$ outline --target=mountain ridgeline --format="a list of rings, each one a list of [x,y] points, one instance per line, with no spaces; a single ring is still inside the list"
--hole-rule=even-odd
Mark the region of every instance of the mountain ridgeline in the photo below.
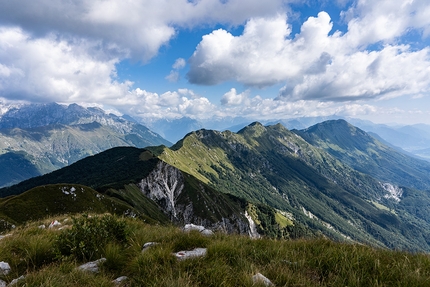
[[[67,106],[52,103],[50,104],[30,105],[17,109],[12,109],[0,117],[0,170],[4,171],[0,174],[0,186],[7,186],[35,176],[44,174],[65,166],[85,157],[96,154],[116,146],[127,146],[144,147],[162,144],[170,146],[170,143],[144,126],[124,119],[96,108],[85,108],[75,104]]]
[[[114,148],[79,161],[69,166],[45,175],[30,179],[11,187],[0,189],[0,195],[11,202],[24,193],[33,192],[35,187],[56,184],[79,184],[93,189],[102,195],[120,201],[129,207],[127,211],[159,222],[192,223],[215,229],[244,234],[252,233],[250,222],[255,223],[258,233],[275,238],[290,238],[323,236],[339,241],[356,242],[382,247],[418,251],[430,251],[430,198],[425,190],[429,183],[426,174],[430,164],[400,154],[344,121],[329,121],[301,131],[289,131],[280,124],[265,126],[255,122],[236,133],[228,131],[222,132],[203,129],[190,133],[170,148],[163,145],[141,149],[128,147]],[[18,222],[9,215],[4,221]],[[402,176],[406,171],[409,176]]]

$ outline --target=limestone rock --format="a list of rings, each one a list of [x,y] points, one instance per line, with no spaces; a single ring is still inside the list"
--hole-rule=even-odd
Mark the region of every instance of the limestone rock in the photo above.
[[[12,286],[16,285],[19,281],[26,279],[25,278],[23,275],[18,278],[12,280],[7,286]]]
[[[207,248],[195,248],[195,249],[188,251],[180,251],[174,254],[178,260],[183,260],[197,257],[201,257],[205,256],[207,252]]]
[[[214,233],[210,230],[205,228],[204,226],[191,224],[186,224],[183,229],[186,233],[187,232],[194,230],[198,231],[204,235],[209,236],[213,235]]]
[[[160,244],[156,242],[148,242],[144,244],[142,250],[142,252],[146,251],[148,249],[153,246]]]
[[[127,280],[129,278],[126,276],[123,276],[119,277],[112,281],[112,283],[115,283],[113,284],[117,286],[119,285],[123,282]]]
[[[10,266],[7,262],[1,261],[0,264],[0,275],[7,275],[9,274],[11,270]]]
[[[47,227],[49,228],[53,228],[59,226],[63,225],[62,224],[56,220],[52,222],[51,222],[49,226]]]
[[[87,271],[95,273],[98,273],[99,271],[99,264],[100,264],[106,261],[106,258],[102,258],[95,261],[89,262],[79,266],[78,269],[83,271]]]
[[[274,284],[266,277],[260,273],[258,273],[252,277],[253,282],[254,284],[258,283],[262,283],[266,286],[274,286]]]
[[[4,238],[12,235],[13,234],[8,234],[4,235],[0,235],[0,240]]]

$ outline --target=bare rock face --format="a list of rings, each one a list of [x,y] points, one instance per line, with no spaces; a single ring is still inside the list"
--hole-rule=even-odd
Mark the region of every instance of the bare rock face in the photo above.
[[[178,217],[176,204],[179,196],[182,192],[184,188],[184,179],[180,170],[162,161],[160,161],[152,172],[144,179],[139,184],[142,192],[148,197],[159,204],[163,209],[171,218],[173,220],[178,220]]]
[[[193,224],[200,225],[212,230],[218,230],[230,233],[249,234],[249,226],[248,222],[244,216],[230,212],[221,211],[219,210],[225,208],[223,202],[211,202],[212,194],[208,193],[207,187],[200,183],[197,190],[189,191],[185,189],[185,175],[178,169],[162,161],[160,161],[148,176],[140,181],[139,186],[143,194],[158,204],[171,221],[180,224]],[[223,214],[222,217],[218,214]]]

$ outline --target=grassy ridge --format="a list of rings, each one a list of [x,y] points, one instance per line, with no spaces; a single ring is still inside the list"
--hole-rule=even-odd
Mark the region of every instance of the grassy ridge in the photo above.
[[[126,236],[119,241],[100,242],[100,249],[96,256],[105,256],[107,260],[98,274],[90,274],[78,271],[74,268],[85,261],[72,255],[64,256],[58,249],[59,240],[72,230],[44,230],[36,228],[39,224],[48,222],[53,219],[31,223],[26,228],[19,228],[10,236],[0,240],[0,261],[8,261],[13,271],[8,275],[0,278],[8,282],[22,275],[27,277],[16,286],[114,286],[111,280],[124,275],[128,276],[127,286],[261,286],[252,284],[251,276],[259,272],[265,275],[277,286],[430,286],[430,257],[426,255],[376,249],[361,245],[338,243],[323,239],[305,240],[272,240],[266,239],[252,240],[246,237],[225,235],[220,233],[212,237],[205,237],[196,232],[184,233],[179,229],[172,227],[148,225],[137,219],[112,217],[106,221],[106,217],[91,220],[99,226],[103,221],[120,228]],[[171,253],[191,249],[197,247],[207,247],[207,257],[181,261],[177,261]],[[141,253],[142,245],[147,242],[156,242],[161,243]],[[65,218],[56,217],[61,221]],[[87,227],[91,221],[86,221]]]
[[[104,213],[109,212],[111,213],[122,214],[135,211],[132,207],[114,198],[103,195],[88,187],[81,185],[55,184],[57,185],[50,185],[37,187],[17,196],[11,196],[0,201],[0,219],[3,218],[15,224],[22,224],[27,221],[39,219],[57,214],[90,212],[95,213]]]
[[[343,120],[333,120],[320,123],[306,129],[293,131],[316,147],[320,147],[346,164],[361,172],[368,174],[382,181],[422,190],[426,190],[430,189],[430,163],[426,161],[417,159],[398,152],[392,148],[380,142],[367,133],[351,125]]]
[[[363,243],[407,250],[430,250],[429,237],[426,231],[430,225],[424,218],[417,219],[410,207],[401,209],[389,200],[382,201],[385,206],[400,211],[395,213],[377,207],[370,201],[378,201],[387,193],[378,181],[369,176],[354,170],[323,150],[311,145],[298,135],[289,131],[279,124],[265,127],[257,122],[246,127],[237,133],[202,130],[191,133],[170,149],[158,150],[156,154],[164,161],[183,170],[207,182],[217,190],[243,198],[251,202],[265,204],[293,215],[295,223],[299,222],[306,228],[325,235],[336,240],[344,240],[348,238]],[[423,235],[416,235],[418,229]],[[279,232],[272,231],[272,235]]]

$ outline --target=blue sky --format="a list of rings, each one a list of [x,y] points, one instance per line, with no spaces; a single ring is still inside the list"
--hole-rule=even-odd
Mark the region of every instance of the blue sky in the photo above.
[[[0,0],[0,113],[5,111],[10,104],[36,102],[76,103],[128,114],[145,121],[152,119],[190,117],[196,119],[239,116],[255,120],[282,119],[306,116],[326,116],[335,115],[367,119],[380,123],[430,123],[430,4],[425,0],[393,1],[387,0],[288,1],[282,0],[126,0],[61,1],[37,0]]]

